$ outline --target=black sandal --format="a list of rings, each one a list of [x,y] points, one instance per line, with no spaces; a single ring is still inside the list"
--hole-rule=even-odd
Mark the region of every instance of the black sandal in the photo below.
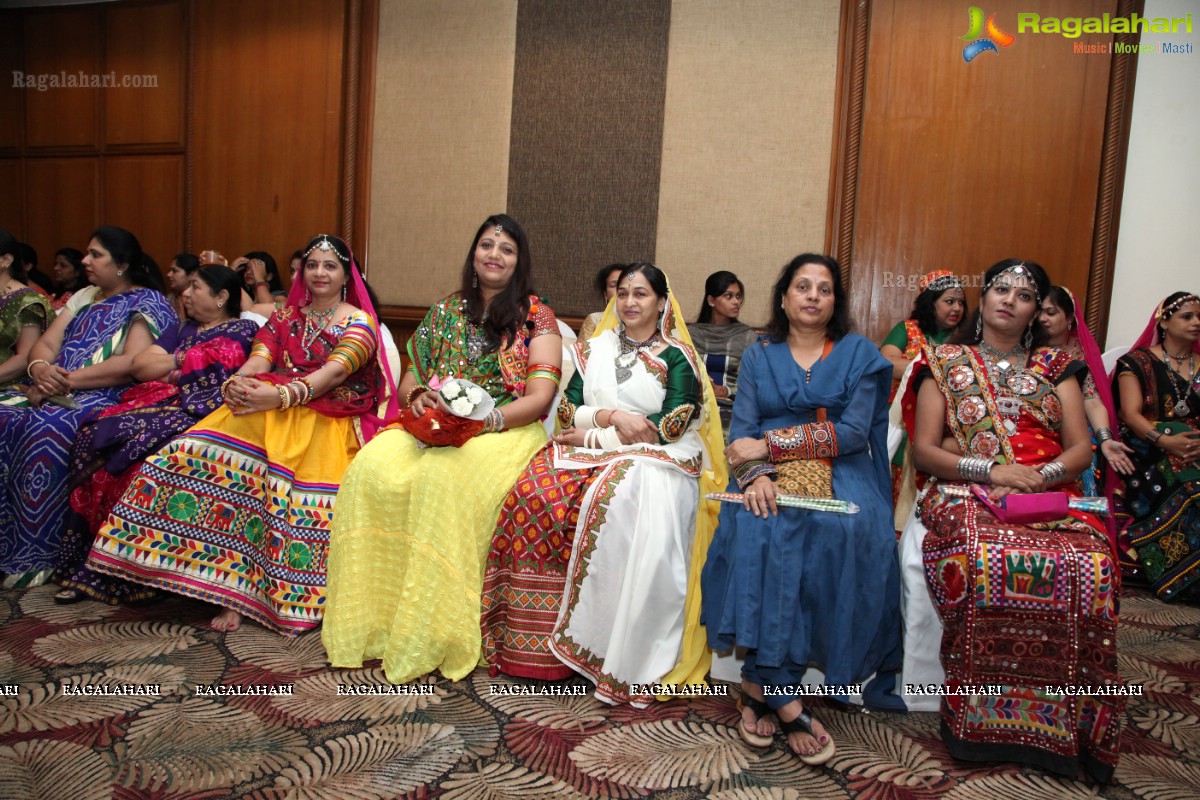
[[[773,743],[774,739],[773,735],[765,735],[746,729],[744,717],[740,715],[747,707],[755,716],[755,725],[763,718],[773,713],[769,706],[763,701],[752,697],[743,692],[738,695],[737,706],[739,713],[738,729],[741,736],[749,746],[761,748],[770,747]]]
[[[61,605],[69,605],[78,603],[89,598],[84,593],[76,589],[68,588],[56,593],[53,597],[55,604]]]
[[[813,716],[806,708],[794,720],[787,721],[780,716],[781,729],[785,735],[796,733],[803,733],[809,735],[820,745],[820,739],[814,732],[812,726]],[[804,763],[811,766],[819,766],[828,762],[834,756],[836,748],[832,738],[827,735],[827,741],[821,750],[810,755],[796,753],[797,757]]]

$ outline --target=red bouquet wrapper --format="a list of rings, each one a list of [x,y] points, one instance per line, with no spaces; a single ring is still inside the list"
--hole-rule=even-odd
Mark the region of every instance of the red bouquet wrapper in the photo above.
[[[484,429],[485,421],[456,416],[439,408],[428,408],[422,416],[416,416],[409,408],[401,412],[399,422],[407,431],[420,441],[432,446],[447,446],[460,447]]]

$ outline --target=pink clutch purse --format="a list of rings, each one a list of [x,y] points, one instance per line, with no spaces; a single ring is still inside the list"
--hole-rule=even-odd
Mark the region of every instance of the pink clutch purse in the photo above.
[[[990,509],[1001,522],[1013,524],[1027,524],[1060,520],[1069,515],[1070,497],[1064,492],[1050,492],[1006,495],[998,501],[993,501],[984,488],[974,484],[971,489],[976,498]]]

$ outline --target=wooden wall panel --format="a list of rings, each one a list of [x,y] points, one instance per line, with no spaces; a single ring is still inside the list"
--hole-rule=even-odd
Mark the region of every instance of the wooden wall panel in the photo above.
[[[1072,41],[1056,35],[1021,34],[1012,46],[965,63],[959,37],[967,28],[966,7],[934,0],[872,0],[869,4],[869,38],[851,254],[851,309],[863,332],[877,340],[898,320],[908,316],[916,293],[907,283],[932,268],[948,268],[977,278],[993,263],[1010,255],[1035,260],[1047,268],[1053,280],[1085,295],[1088,284],[1111,57],[1075,54]],[[1055,15],[1085,17],[1117,12],[1116,0],[1063,0],[1055,4]],[[1016,33],[1016,13],[1001,11],[995,20],[1005,31]],[[1104,39],[1086,36],[1076,40],[1086,44]]]
[[[87,244],[87,237],[101,222],[99,211],[99,159],[89,158],[31,159],[26,162],[26,195],[27,214],[25,240],[33,245],[39,255],[39,266],[50,263],[49,255],[61,246],[72,246],[82,250]]]
[[[24,72],[34,75],[52,75],[79,80],[80,73],[88,80],[101,73],[101,11],[91,8],[27,14],[24,20]],[[26,146],[31,147],[69,147],[93,149],[99,146],[97,120],[100,88],[49,88],[45,91],[26,90],[24,96],[26,123]]]
[[[106,68],[117,77],[117,87],[103,90],[105,145],[169,145],[182,148],[184,141],[187,41],[186,26],[187,6],[182,1],[164,4],[116,7],[106,12]]]
[[[5,120],[0,126],[0,155],[15,155],[21,143],[23,112],[23,98],[26,90],[13,86],[13,72],[23,71],[21,31],[20,20],[10,12],[0,12],[0,120]]]
[[[342,90],[345,4],[315,0],[244,3],[233,0],[196,3],[192,41],[205,44],[194,49],[193,80],[192,248],[216,247],[228,256],[263,248],[281,260],[318,232],[341,233],[341,137],[344,107]]]
[[[0,159],[0,187],[5,187],[0,193],[0,227],[8,230],[19,239],[24,235],[25,224],[24,187],[22,175],[22,162],[18,159]]]
[[[102,178],[105,189],[102,217],[105,224],[117,225],[131,230],[138,236],[144,251],[152,255],[164,269],[172,256],[184,250],[184,160],[182,155],[159,156],[131,156],[109,157],[104,160]]]

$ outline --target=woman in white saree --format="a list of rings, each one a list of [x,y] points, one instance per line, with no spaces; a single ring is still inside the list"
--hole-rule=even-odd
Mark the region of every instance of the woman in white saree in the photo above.
[[[652,696],[632,690],[634,684],[698,682],[702,678],[703,640],[698,628],[698,575],[716,519],[715,502],[701,500],[703,493],[719,490],[726,478],[720,426],[712,393],[703,391],[704,381],[679,311],[669,295],[665,277],[653,264],[629,264],[618,279],[618,294],[593,338],[576,343],[573,354],[576,370],[558,410],[564,432],[532,459],[502,507],[485,576],[483,627],[485,655],[494,669],[514,675],[553,681],[578,672],[596,683],[596,697],[607,702],[645,705]]]

